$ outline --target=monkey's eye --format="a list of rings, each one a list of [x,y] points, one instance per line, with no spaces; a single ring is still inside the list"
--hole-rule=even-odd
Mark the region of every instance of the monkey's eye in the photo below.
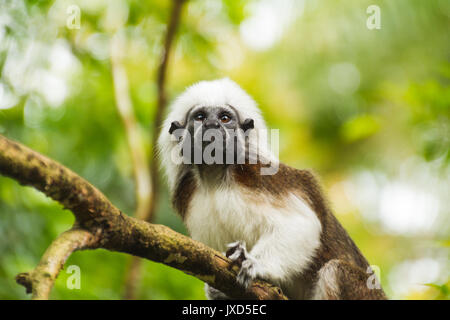
[[[225,114],[224,114],[220,116],[220,119],[222,123],[228,123],[231,119],[231,117],[229,115]]]
[[[200,112],[194,115],[194,119],[197,121],[204,121],[206,117],[204,113]]]

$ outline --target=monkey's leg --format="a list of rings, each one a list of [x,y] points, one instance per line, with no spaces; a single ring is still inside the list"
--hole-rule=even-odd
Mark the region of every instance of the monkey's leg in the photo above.
[[[365,270],[344,261],[342,260],[334,259],[329,261],[319,270],[318,277],[314,290],[313,299],[322,300],[383,300],[387,298],[380,286],[374,285],[369,278],[375,275],[366,273]]]

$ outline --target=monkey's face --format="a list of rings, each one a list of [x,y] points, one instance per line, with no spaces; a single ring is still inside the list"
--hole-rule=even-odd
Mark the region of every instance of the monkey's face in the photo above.
[[[189,163],[200,164],[227,164],[236,163],[240,157],[245,157],[245,132],[249,129],[253,129],[253,119],[247,119],[241,123],[238,112],[231,106],[202,106],[193,108],[187,113],[184,126],[177,121],[173,122],[169,132],[178,136],[182,145],[182,153],[184,160]]]

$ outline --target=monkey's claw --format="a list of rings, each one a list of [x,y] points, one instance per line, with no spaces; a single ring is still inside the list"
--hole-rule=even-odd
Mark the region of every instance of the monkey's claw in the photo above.
[[[227,245],[228,249],[225,255],[232,260],[232,262],[241,267],[237,277],[238,284],[239,283],[245,287],[248,288],[257,275],[255,266],[257,261],[248,253],[246,249],[246,245],[244,241],[237,241]]]
[[[246,259],[247,253],[246,249],[246,245],[244,241],[237,241],[227,245],[228,249],[226,252],[226,256],[232,260],[232,262],[240,267],[241,266],[243,261]]]

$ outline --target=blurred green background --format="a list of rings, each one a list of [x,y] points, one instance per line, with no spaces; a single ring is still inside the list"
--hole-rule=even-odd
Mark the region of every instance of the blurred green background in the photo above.
[[[371,263],[379,267],[382,284],[391,299],[449,299],[449,259],[450,231],[449,204],[450,8],[449,0],[369,0],[263,0],[243,1],[221,0],[192,0],[185,5],[170,60],[167,87],[170,100],[195,81],[227,76],[239,83],[259,104],[270,127],[280,129],[280,159],[291,166],[314,169],[319,175],[337,216]],[[130,86],[130,95],[142,140],[142,148],[148,153],[157,100],[156,73],[172,2],[168,0],[159,1],[120,0],[46,1],[0,0],[0,134],[20,142],[60,162],[93,183],[123,211],[132,215],[136,206],[132,166],[123,125],[116,108],[108,42],[114,33],[119,32],[125,37],[124,65]],[[0,176],[0,299],[26,299],[25,289],[14,282],[15,275],[33,268],[52,239],[73,225],[73,215],[34,189],[21,186],[13,180]],[[122,254],[97,250],[74,253],[59,276],[52,294],[53,299],[120,299],[123,295],[126,268],[131,257]],[[138,287],[138,297],[144,299],[204,299],[202,282],[182,272],[145,260],[142,281]],[[174,213],[165,188],[155,220],[185,234],[185,227]],[[81,288],[71,290],[66,287],[68,265],[78,265],[81,271]],[[381,29],[367,29],[367,7],[374,4],[380,7]],[[81,11],[80,29],[67,28],[71,5],[77,5]]]

